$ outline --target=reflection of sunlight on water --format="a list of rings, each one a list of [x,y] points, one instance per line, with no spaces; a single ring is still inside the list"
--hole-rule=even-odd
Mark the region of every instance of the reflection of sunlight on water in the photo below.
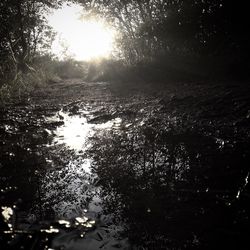
[[[2,215],[5,221],[9,221],[9,220],[13,214],[13,212],[12,208],[8,207],[2,207]]]
[[[85,159],[82,165],[81,166],[82,170],[87,173],[88,173],[92,172],[90,171],[91,163],[91,159]]]
[[[49,202],[53,209],[57,217],[71,219],[77,216],[81,216],[83,214],[83,210],[86,209],[85,202],[91,195],[92,182],[90,166],[90,163],[85,163],[89,160],[76,158],[75,160],[71,161],[65,166],[59,170],[53,170],[47,173],[44,177],[42,182],[43,198],[43,203]]]
[[[83,147],[86,142],[86,139],[89,134],[92,130],[91,125],[87,123],[87,119],[83,117],[75,116],[70,116],[66,113],[60,112],[59,114],[64,120],[64,125],[57,128],[56,132],[56,136],[54,140],[55,143],[59,143],[61,142],[66,144],[69,148],[77,150],[82,150]]]
[[[10,207],[1,207],[2,211],[2,213],[1,213],[4,220],[7,224],[7,225],[9,228],[10,229],[4,232],[6,233],[12,233],[13,227],[12,223],[10,222],[12,222],[12,218],[14,214],[14,212],[12,208]]]
[[[105,123],[95,125],[95,128],[98,129],[112,129],[110,128],[118,129],[120,126],[122,122],[122,119],[120,118],[116,118],[114,119],[109,121]]]
[[[43,199],[44,203],[48,202],[52,207],[57,217],[71,219],[85,214],[84,210],[88,209],[89,214],[95,214],[103,210],[100,206],[101,201],[98,195],[97,196],[98,191],[94,184],[95,177],[91,171],[91,166],[92,160],[83,155],[91,145],[89,142],[89,138],[93,136],[96,132],[119,128],[122,122],[122,118],[116,118],[106,122],[97,124],[88,123],[86,118],[78,115],[71,116],[66,112],[60,111],[55,117],[47,119],[51,121],[60,120],[64,122],[63,126],[59,126],[54,133],[53,144],[75,150],[77,154],[73,156],[67,164],[58,170],[58,169],[47,172],[42,181]],[[87,205],[85,201],[90,199]]]
[[[236,196],[236,199],[240,199],[239,198],[241,194],[244,190],[248,184],[249,178],[249,171],[246,176],[243,184],[239,189]]]
[[[63,143],[64,144],[70,148],[75,150],[80,151],[80,150],[85,151],[87,146],[87,139],[92,136],[93,136],[96,130],[102,130],[106,129],[109,130],[113,128],[113,129],[117,129],[120,127],[122,120],[121,118],[116,118],[107,122],[99,124],[92,124],[88,123],[86,118],[85,117],[75,116],[71,116],[68,114],[64,112],[60,111],[59,116],[63,118],[64,124],[63,126],[58,127],[56,131],[55,132],[54,143],[57,144]]]

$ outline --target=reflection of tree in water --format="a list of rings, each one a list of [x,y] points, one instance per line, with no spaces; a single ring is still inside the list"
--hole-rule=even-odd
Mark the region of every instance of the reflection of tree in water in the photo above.
[[[246,233],[242,233],[246,225],[248,211],[246,190],[237,198],[237,191],[241,187],[248,170],[241,151],[247,150],[247,146],[237,145],[231,145],[221,148],[213,137],[190,132],[185,132],[175,129],[170,130],[166,128],[159,129],[155,126],[144,126],[137,130],[127,131],[120,133],[110,131],[101,137],[102,139],[96,142],[91,151],[94,159],[93,168],[99,177],[102,188],[102,197],[104,201],[106,212],[116,214],[121,221],[125,221],[128,226],[128,234],[131,241],[148,249],[161,249],[167,246],[196,247],[200,246],[209,248],[222,244],[223,246],[242,243],[247,239]],[[241,169],[237,168],[240,164]]]
[[[58,155],[63,155],[57,162],[58,167],[56,168],[47,169],[45,173],[41,177],[41,199],[43,203],[43,212],[46,217],[54,217],[58,218],[71,219],[84,214],[84,210],[88,207],[88,204],[94,195],[94,189],[93,184],[94,180],[91,174],[87,173],[85,167],[88,164],[87,159],[84,158],[84,155],[77,155],[74,151],[64,148],[58,151],[60,146],[54,151],[61,154]]]

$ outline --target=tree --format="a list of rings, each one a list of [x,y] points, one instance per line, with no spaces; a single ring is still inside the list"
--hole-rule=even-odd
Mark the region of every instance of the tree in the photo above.
[[[43,50],[48,47],[53,37],[53,33],[51,29],[47,24],[44,14],[48,12],[50,8],[57,8],[63,1],[29,0],[2,0],[0,3],[0,55],[1,57],[0,66],[3,72],[6,62],[8,65],[11,61],[12,67],[14,66],[16,74],[20,71],[24,73],[32,69],[30,65],[32,63],[32,59],[38,52]]]
[[[111,0],[78,0],[85,8],[89,15],[98,15],[103,17],[112,23],[120,33],[120,38],[118,42],[126,60],[132,63],[144,60],[149,60],[158,54],[167,52],[200,54],[215,55],[213,54],[233,52],[235,49],[242,52],[247,49],[248,40],[246,36],[248,24],[247,9],[241,4],[236,4],[235,2],[223,0],[123,0],[119,1]]]

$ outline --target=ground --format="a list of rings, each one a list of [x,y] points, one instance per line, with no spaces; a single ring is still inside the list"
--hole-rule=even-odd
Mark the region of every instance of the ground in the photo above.
[[[148,83],[133,81],[128,83],[86,82],[80,79],[69,79],[39,88],[30,96],[17,103],[11,103],[2,107],[0,113],[1,122],[0,127],[0,178],[2,217],[1,222],[1,240],[6,248],[13,249],[44,249],[45,245],[53,249],[59,249],[63,246],[67,249],[122,249],[214,249],[218,248],[247,249],[249,228],[249,179],[250,123],[250,83],[212,81]]]

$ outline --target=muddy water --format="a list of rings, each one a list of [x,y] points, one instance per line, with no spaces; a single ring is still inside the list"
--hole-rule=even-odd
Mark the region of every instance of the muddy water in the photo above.
[[[111,120],[99,121],[98,124],[87,122],[94,117],[90,112],[82,110],[79,115],[73,115],[66,111],[61,110],[52,115],[46,116],[42,115],[41,119],[44,126],[38,134],[33,136],[39,141],[35,143],[30,142],[32,135],[31,131],[25,130],[25,135],[19,134],[20,126],[15,124],[3,126],[3,146],[1,167],[4,171],[1,176],[2,207],[1,205],[3,236],[7,243],[6,248],[24,248],[28,249],[34,245],[37,249],[43,249],[50,245],[56,248],[63,246],[72,249],[98,249],[102,247],[112,249],[112,245],[122,244],[127,247],[128,243],[126,238],[118,239],[118,232],[122,230],[121,224],[112,227],[113,214],[103,215],[102,200],[99,194],[101,189],[96,185],[99,176],[92,172],[92,160],[86,152],[92,147],[91,139],[97,134],[112,130],[119,130],[122,122],[121,118],[117,117]],[[19,141],[29,145],[23,148],[24,152],[19,152],[20,148],[16,148],[15,142],[19,147]],[[26,177],[24,169],[18,169],[20,160],[28,168]],[[59,234],[49,242],[50,235]],[[34,232],[39,234],[34,243]],[[25,154],[32,155],[31,160]],[[20,178],[16,176],[17,171]],[[73,246],[71,240],[74,239]]]
[[[119,127],[122,121],[119,117],[106,122],[97,124],[90,124],[86,118],[90,116],[89,112],[83,111],[81,115],[71,115],[68,113],[61,110],[53,117],[48,119],[51,121],[56,121],[63,120],[64,124],[53,131],[54,135],[51,144],[47,147],[63,147],[71,151],[72,155],[69,159],[69,162],[61,169],[57,170],[47,171],[45,176],[41,180],[42,184],[41,189],[43,193],[43,203],[54,204],[53,210],[58,218],[64,218],[71,219],[84,214],[96,214],[102,212],[101,203],[100,205],[101,200],[98,194],[98,188],[94,185],[98,178],[91,170],[92,159],[88,157],[87,152],[92,146],[90,138],[94,137],[96,133],[114,129],[119,130]],[[88,198],[89,202],[85,202]],[[98,215],[94,215],[95,218]]]
[[[49,211],[53,211],[55,218],[59,219],[63,219],[68,222],[74,220],[81,225],[85,227],[90,231],[94,227],[93,233],[89,232],[88,235],[80,234],[80,238],[72,244],[69,240],[79,236],[79,232],[59,236],[54,239],[53,244],[56,247],[62,245],[70,248],[79,249],[83,247],[93,249],[97,249],[105,245],[106,248],[112,249],[112,245],[121,244],[116,238],[119,231],[119,224],[112,228],[105,224],[112,222],[112,214],[103,216],[102,199],[99,194],[101,189],[96,184],[98,180],[98,176],[92,172],[92,160],[86,153],[92,146],[90,138],[92,138],[98,133],[113,130],[119,130],[122,121],[119,117],[102,123],[95,124],[87,122],[91,115],[88,111],[81,111],[81,115],[71,115],[67,112],[61,110],[53,117],[48,120],[55,121],[63,120],[64,124],[56,128],[51,144],[47,147],[64,147],[71,151],[72,155],[67,163],[63,168],[56,170],[48,171],[41,177],[41,202],[49,207],[42,206]],[[128,244],[125,240],[126,246]]]
[[[0,196],[1,206],[1,238],[6,249],[175,249],[209,249],[237,247],[247,244],[249,204],[249,140],[231,133],[211,133],[212,127],[199,126],[197,121],[192,120],[192,124],[182,117],[163,113],[161,105],[150,102],[150,106],[131,108],[127,105],[117,107],[118,112],[99,112],[100,107],[82,106],[75,108],[77,112],[72,112],[71,108],[65,107],[61,109],[18,106],[7,111],[2,115],[1,135]]]

